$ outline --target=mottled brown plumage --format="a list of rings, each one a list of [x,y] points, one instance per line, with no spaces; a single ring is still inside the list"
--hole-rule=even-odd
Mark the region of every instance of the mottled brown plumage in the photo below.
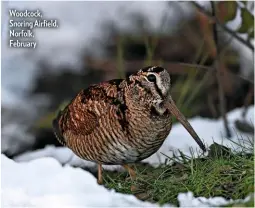
[[[53,122],[53,127],[56,135],[60,143],[68,147],[77,155],[81,158],[99,163],[99,182],[102,183],[101,172],[101,164],[118,165],[122,165],[128,170],[132,178],[136,177],[133,171],[126,165],[140,161],[150,156],[158,150],[170,132],[172,124],[171,119],[172,115],[176,116],[198,143],[203,150],[206,150],[203,144],[192,128],[176,107],[170,95],[170,77],[168,73],[163,67],[147,67],[142,69],[125,79],[117,79],[91,86],[78,94],[63,111],[61,111]]]

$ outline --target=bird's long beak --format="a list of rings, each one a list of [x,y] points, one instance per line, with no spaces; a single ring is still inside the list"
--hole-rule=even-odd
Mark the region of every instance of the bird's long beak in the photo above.
[[[175,116],[178,120],[186,129],[197,143],[201,149],[205,152],[206,150],[205,146],[199,137],[194,130],[190,124],[184,116],[179,110],[175,104],[171,97],[170,97],[167,108],[170,110],[171,114]]]

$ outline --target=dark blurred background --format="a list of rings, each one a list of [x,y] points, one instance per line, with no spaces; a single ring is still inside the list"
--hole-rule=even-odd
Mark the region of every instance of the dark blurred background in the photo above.
[[[203,9],[199,9],[193,2],[20,2],[2,2],[2,9],[2,81],[2,152],[8,156],[13,157],[25,152],[42,148],[50,144],[60,146],[52,133],[51,122],[58,110],[64,106],[82,89],[92,84],[115,78],[124,78],[144,66],[151,65],[160,65],[166,68],[171,73],[172,87],[172,95],[181,111],[189,118],[198,116],[214,119],[222,117],[222,101],[225,106],[225,113],[241,106],[244,110],[244,116],[246,107],[254,104],[254,71],[253,67],[254,21],[254,2],[225,2],[215,2],[215,13],[218,23],[230,29],[232,34],[221,27],[215,27],[215,22],[211,15],[211,6],[209,2],[200,3]],[[9,28],[8,27],[8,8],[31,9],[39,8],[46,19],[57,19],[60,25],[59,29],[34,29],[38,47],[34,50],[10,49],[7,44]],[[240,37],[243,42],[235,38],[233,34]],[[219,96],[223,93],[223,102]],[[216,40],[214,30],[217,34]]]

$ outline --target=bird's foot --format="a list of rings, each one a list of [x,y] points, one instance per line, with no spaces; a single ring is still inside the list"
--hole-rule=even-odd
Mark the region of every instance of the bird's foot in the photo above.
[[[102,177],[100,181],[100,179],[97,179],[97,183],[100,185],[102,185],[103,184]]]
[[[131,189],[132,194],[138,198],[138,199],[142,200],[146,200],[150,198],[151,196],[145,188],[144,190],[144,187],[137,185],[131,185],[130,189]]]

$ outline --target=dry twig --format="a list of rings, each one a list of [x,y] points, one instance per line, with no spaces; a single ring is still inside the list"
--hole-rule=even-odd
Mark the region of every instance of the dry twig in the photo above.
[[[226,134],[227,138],[230,138],[231,136],[230,130],[229,128],[227,119],[226,114],[225,97],[222,85],[221,74],[222,73],[220,65],[220,58],[218,48],[218,41],[217,28],[216,30],[217,25],[215,23],[213,26],[213,35],[215,43],[216,55],[214,63],[217,73],[217,79],[219,88],[219,92],[220,110],[221,114],[223,118],[225,130],[226,130]],[[216,15],[214,2],[211,1],[212,12],[212,16],[215,17],[215,15]]]

